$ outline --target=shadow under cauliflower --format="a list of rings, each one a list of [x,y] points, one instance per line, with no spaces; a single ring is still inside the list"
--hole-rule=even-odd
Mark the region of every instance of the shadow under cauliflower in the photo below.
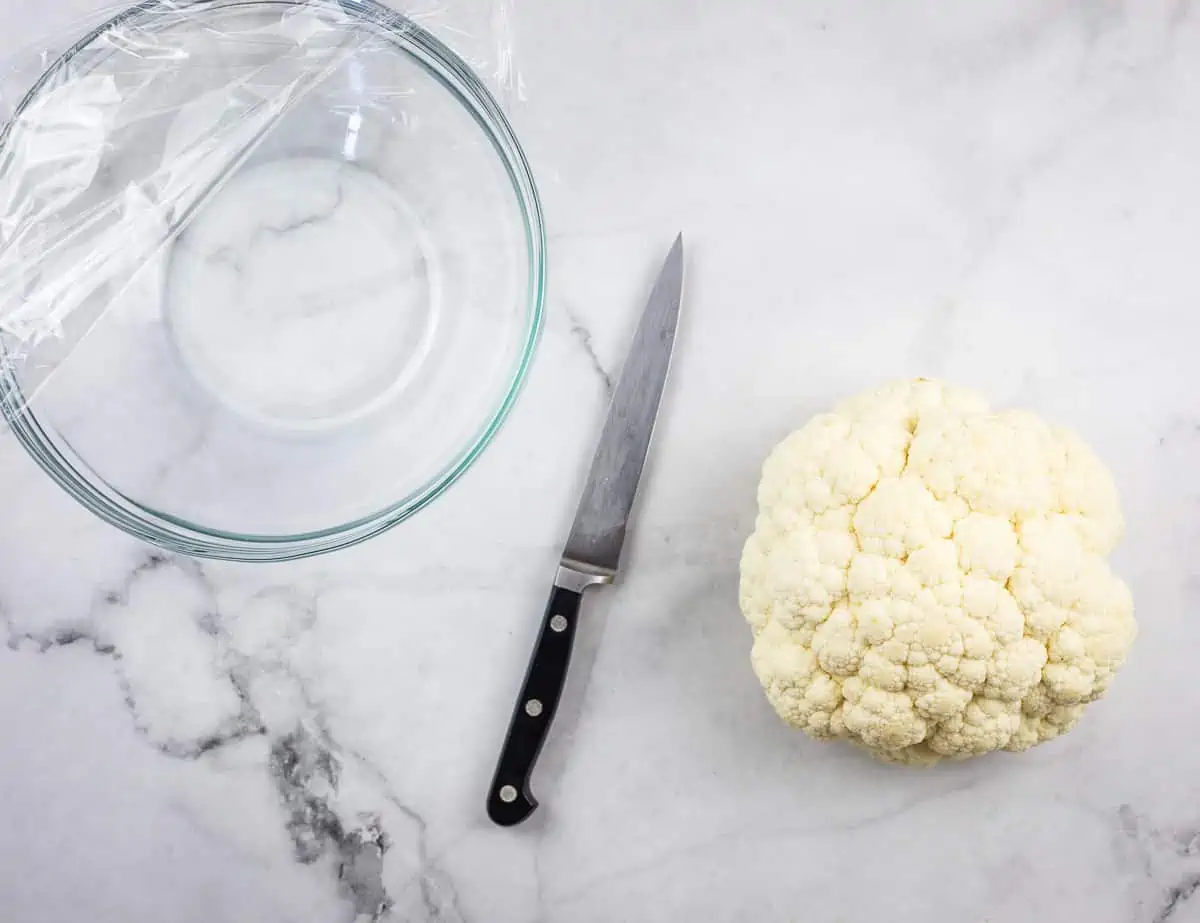
[[[778,715],[814,737],[852,739],[883,760],[917,765],[966,758],[995,750],[1023,750],[1064,733],[1076,725],[1086,706],[1104,693],[1137,634],[1130,592],[1105,561],[1123,532],[1118,496],[1110,473],[1078,437],[1025,412],[992,412],[980,397],[964,389],[918,379],[856,397],[786,438],[766,460],[758,493],[759,517],[742,556],[740,602],[755,637],[752,665]]]

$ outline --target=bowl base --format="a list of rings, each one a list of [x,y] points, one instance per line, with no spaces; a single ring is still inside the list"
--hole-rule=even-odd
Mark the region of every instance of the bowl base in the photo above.
[[[391,184],[355,164],[320,158],[292,158],[256,164],[234,175],[205,205],[173,245],[167,274],[164,312],[172,341],[183,366],[202,390],[237,415],[267,428],[298,431],[322,431],[352,423],[391,402],[415,380],[428,360],[442,309],[439,257],[415,212]]]

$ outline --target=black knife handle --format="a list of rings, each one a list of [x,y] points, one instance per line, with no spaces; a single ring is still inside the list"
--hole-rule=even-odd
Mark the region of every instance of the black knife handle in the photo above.
[[[516,704],[488,798],[487,809],[491,820],[500,826],[513,826],[526,820],[539,805],[530,790],[530,779],[536,762],[545,742],[564,687],[572,650],[582,598],[581,593],[555,586],[544,616],[539,636]]]

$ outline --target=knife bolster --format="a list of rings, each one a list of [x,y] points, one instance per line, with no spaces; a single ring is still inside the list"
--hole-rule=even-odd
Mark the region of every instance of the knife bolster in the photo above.
[[[597,568],[567,559],[563,559],[558,569],[554,583],[556,587],[578,593],[582,593],[588,588],[594,586],[612,584],[616,573],[602,569]]]

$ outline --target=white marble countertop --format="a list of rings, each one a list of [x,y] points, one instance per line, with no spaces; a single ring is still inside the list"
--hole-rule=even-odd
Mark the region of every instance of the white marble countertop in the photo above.
[[[1200,739],[1187,722],[1200,703],[1200,486],[1200,373],[1191,362],[1200,333],[1200,12],[1187,0],[847,3],[522,0],[516,24],[528,100],[515,113],[548,205],[552,274],[548,327],[524,397],[502,436],[460,485],[411,522],[358,550],[285,567],[202,564],[154,552],[93,519],[57,490],[7,435],[0,443],[0,919],[10,923],[344,923],[387,901],[387,920],[513,923],[808,921],[1181,923],[1200,920]],[[1132,585],[1142,632],[1123,674],[1071,735],[1032,751],[918,772],[878,765],[843,747],[815,744],[777,721],[747,664],[751,638],[736,605],[737,556],[752,523],[758,463],[775,440],[842,395],[915,373],[945,377],[1077,428],[1114,469],[1129,526],[1115,565]],[[680,227],[689,235],[689,289],[674,375],[621,586],[592,597],[569,693],[537,781],[544,808],[520,829],[493,829],[482,812],[486,787],[614,372],[658,261]],[[0,11],[0,35],[32,34],[52,13],[29,3]],[[547,452],[547,419],[560,426]]]

